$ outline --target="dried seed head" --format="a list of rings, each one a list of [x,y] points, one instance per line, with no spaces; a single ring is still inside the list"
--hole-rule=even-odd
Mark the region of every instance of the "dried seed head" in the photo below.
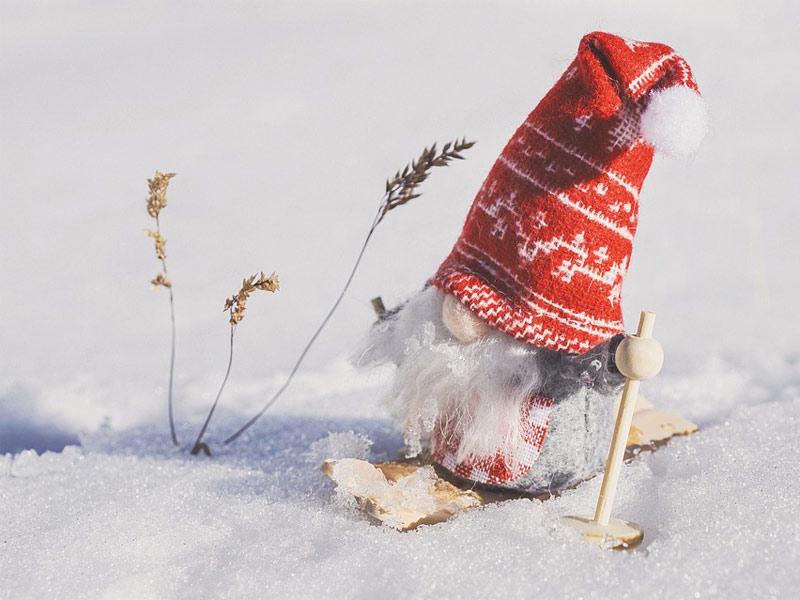
[[[166,192],[170,179],[176,175],[176,173],[163,173],[156,170],[154,177],[148,180],[149,195],[147,199],[147,209],[148,213],[152,218],[157,219],[161,211],[167,204]]]
[[[151,280],[151,284],[155,287],[162,286],[166,288],[171,288],[172,286],[171,281],[162,273],[158,273],[155,278]]]
[[[243,320],[247,302],[251,294],[257,290],[265,291],[274,293],[280,289],[280,284],[277,274],[273,272],[270,276],[266,276],[263,272],[244,279],[241,288],[237,294],[226,299],[223,310],[230,312],[230,325],[236,325]]]
[[[381,212],[378,222],[390,211],[420,196],[417,189],[428,177],[433,167],[447,166],[452,160],[463,160],[462,151],[471,148],[477,142],[466,142],[466,138],[445,144],[441,151],[437,155],[436,142],[429,148],[425,148],[419,157],[386,181],[386,194],[381,208]]]
[[[144,231],[147,236],[154,240],[155,251],[157,259],[164,260],[166,257],[166,253],[165,249],[166,243],[166,239],[161,235],[159,231],[155,231],[147,229]]]

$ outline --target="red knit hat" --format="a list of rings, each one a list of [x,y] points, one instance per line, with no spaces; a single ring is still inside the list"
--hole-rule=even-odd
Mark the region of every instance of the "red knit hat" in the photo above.
[[[452,294],[490,325],[533,345],[580,354],[623,330],[620,289],[629,263],[637,221],[639,192],[653,158],[653,146],[669,153],[693,152],[705,131],[705,110],[687,62],[666,45],[633,41],[597,31],[584,36],[572,64],[511,138],[476,196],[457,243],[432,280],[435,286]]]

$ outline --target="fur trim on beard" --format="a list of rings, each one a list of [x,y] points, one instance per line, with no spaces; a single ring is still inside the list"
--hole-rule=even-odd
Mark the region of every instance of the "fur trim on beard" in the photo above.
[[[457,453],[457,461],[483,456],[489,456],[516,448],[521,441],[520,416],[523,403],[543,386],[541,351],[494,329],[478,341],[468,344],[457,342],[442,323],[443,292],[431,286],[412,298],[393,318],[375,326],[366,340],[359,362],[363,364],[390,362],[398,366],[393,383],[386,396],[386,403],[403,432],[408,457],[417,456],[427,445],[434,427],[440,426],[461,441]]]

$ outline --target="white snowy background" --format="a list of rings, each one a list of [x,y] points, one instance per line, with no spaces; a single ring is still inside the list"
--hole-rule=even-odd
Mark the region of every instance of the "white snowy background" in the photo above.
[[[160,3],[3,1],[0,5],[0,390],[0,598],[389,597],[741,598],[796,597],[800,551],[800,406],[798,188],[798,3],[646,2],[301,2]],[[641,222],[624,296],[629,328],[642,307],[658,312],[657,335],[667,352],[665,370],[645,388],[656,404],[700,422],[702,431],[624,469],[615,513],[644,525],[646,542],[634,553],[609,554],[582,543],[556,523],[562,513],[591,512],[600,481],[595,480],[548,503],[520,500],[464,514],[450,522],[406,534],[380,528],[335,501],[332,487],[317,470],[322,454],[358,451],[360,437],[326,435],[349,431],[370,436],[372,459],[393,457],[401,442],[376,400],[384,378],[349,368],[346,358],[374,319],[368,300],[379,293],[389,305],[417,290],[451,248],[473,196],[506,140],[571,61],[581,34],[598,29],[672,45],[689,60],[712,111],[712,130],[696,158],[686,163],[657,157],[642,195]],[[181,442],[190,444],[224,372],[228,326],[221,305],[249,272],[278,270],[284,287],[277,296],[256,295],[239,332],[232,380],[208,436],[215,458],[193,459],[169,444],[164,407],[169,328],[166,295],[147,284],[158,268],[146,236],[145,181],[156,168],[176,171],[163,219],[178,315],[176,406]],[[384,179],[429,143],[464,135],[479,142],[463,162],[434,173],[415,203],[393,213],[382,223],[350,292],[291,389],[246,438],[224,449],[218,445],[276,389],[340,288],[372,218]]]

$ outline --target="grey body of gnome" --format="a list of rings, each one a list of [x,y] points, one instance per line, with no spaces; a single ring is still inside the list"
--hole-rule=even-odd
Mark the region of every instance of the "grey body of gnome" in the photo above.
[[[509,386],[526,371],[526,363],[519,364],[520,360],[530,362],[530,371],[538,373],[533,391],[553,400],[548,432],[536,463],[527,474],[503,487],[531,493],[553,492],[570,487],[594,475],[601,470],[607,454],[613,427],[614,411],[624,379],[614,364],[614,352],[623,335],[619,335],[581,355],[536,348],[524,344],[497,330],[492,330],[488,337],[501,348],[505,355],[493,355],[482,368],[489,378],[499,371],[501,377],[507,377]],[[411,360],[424,344],[457,344],[440,320],[443,293],[428,287],[405,304],[387,313],[374,325],[357,358],[358,364],[394,363],[401,371],[404,361]],[[402,381],[388,391],[386,400],[390,410],[403,391],[401,386],[410,384]],[[503,375],[505,362],[518,362],[511,375]]]
[[[513,484],[515,488],[533,492],[553,491],[570,487],[588,478],[601,469],[606,458],[613,429],[614,411],[624,380],[614,364],[614,349],[624,336],[620,335],[582,355],[574,355],[547,350],[540,350],[551,367],[547,369],[552,374],[543,387],[541,394],[554,400],[549,429],[540,455],[531,471]]]

